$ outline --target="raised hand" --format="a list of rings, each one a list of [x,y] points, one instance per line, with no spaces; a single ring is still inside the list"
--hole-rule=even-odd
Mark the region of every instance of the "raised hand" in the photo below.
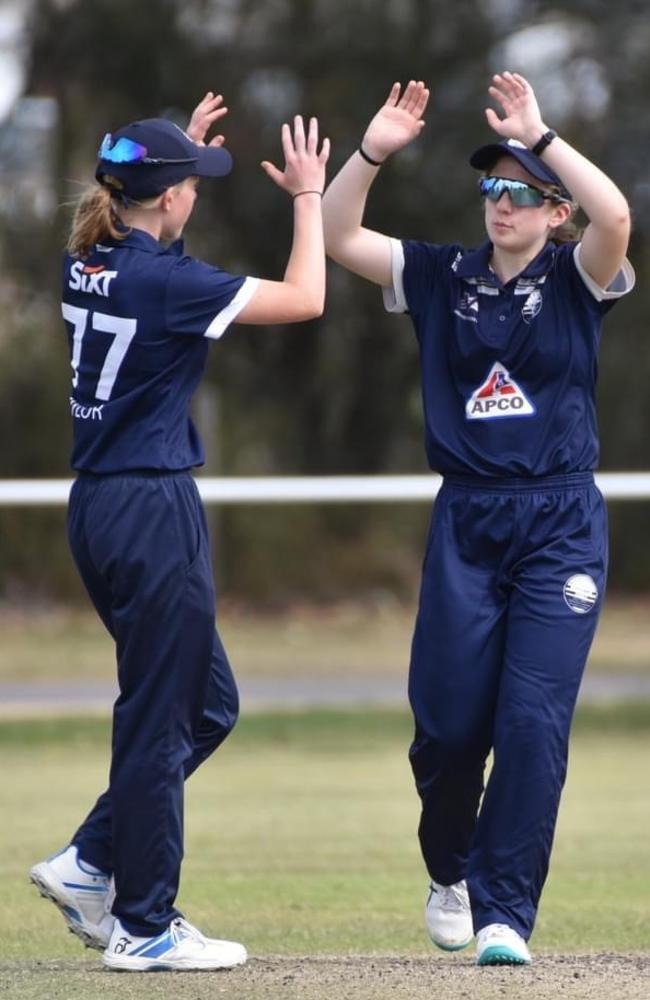
[[[399,82],[394,83],[386,101],[368,125],[362,143],[364,151],[372,158],[381,161],[408,144],[420,134],[425,123],[422,117],[429,99],[429,91],[422,82],[410,80],[400,97],[401,86]]]
[[[281,134],[285,163],[284,171],[280,170],[269,161],[263,161],[261,165],[269,177],[280,187],[293,196],[302,191],[317,191],[322,193],[325,185],[325,167],[329,156],[330,146],[329,139],[325,138],[318,152],[318,120],[314,117],[310,118],[308,133],[306,137],[302,116],[298,115],[294,119],[293,136],[289,124],[283,124]]]
[[[528,145],[534,145],[546,130],[533,89],[526,79],[521,74],[506,72],[493,76],[493,84],[488,88],[490,94],[501,106],[503,117],[500,118],[492,108],[487,108],[485,112],[488,123],[501,137],[516,139]]]
[[[205,138],[211,126],[228,112],[228,108],[221,105],[224,96],[208,91],[193,111],[191,118],[186,130],[189,137],[199,145],[205,145]],[[207,145],[211,146],[221,146],[224,141],[224,136],[220,134],[213,137]]]

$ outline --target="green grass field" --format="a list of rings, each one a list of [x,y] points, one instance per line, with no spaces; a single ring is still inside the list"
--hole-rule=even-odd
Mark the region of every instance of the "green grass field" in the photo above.
[[[295,606],[282,612],[254,613],[226,602],[219,609],[219,627],[238,678],[343,677],[403,677],[407,669],[415,606],[404,606],[386,596],[376,595],[364,602],[344,603],[327,607]],[[115,667],[113,646],[91,608],[76,609],[65,607],[23,608],[0,606],[0,682],[23,683],[65,680],[114,681]],[[611,597],[606,603],[588,665],[588,672],[650,675],[650,598],[623,601]]]
[[[431,955],[421,922],[426,880],[416,844],[417,804],[406,756],[411,726],[405,713],[384,711],[356,713],[314,711],[287,715],[260,715],[244,719],[226,745],[189,782],[186,803],[186,854],[179,903],[190,919],[206,931],[245,941],[252,955]],[[551,871],[532,944],[536,952],[639,951],[650,950],[650,811],[647,790],[647,750],[650,733],[650,706],[582,709],[576,721],[569,777],[564,797]],[[65,930],[60,916],[26,881],[29,866],[63,844],[105,783],[108,763],[108,726],[104,720],[0,722],[0,751],[3,763],[0,869],[4,897],[0,915],[1,956],[11,964],[60,959],[79,964],[91,958]]]
[[[517,1000],[647,1000],[650,971],[650,804],[647,791],[647,750],[650,733],[650,704],[580,708],[576,721],[569,774],[550,873],[531,947],[536,961],[528,970],[476,970],[472,948],[454,956],[437,951],[428,942],[421,919],[427,882],[416,840],[418,805],[406,756],[412,725],[404,711],[322,711],[245,715],[224,748],[191,779],[186,800],[186,856],[178,905],[206,932],[244,941],[251,957],[246,966],[229,975],[115,976],[66,932],[60,915],[27,882],[28,867],[65,843],[105,783],[108,769],[108,702],[104,718],[62,720],[60,705],[18,706],[9,699],[0,709],[0,816],[0,874],[4,904],[0,911],[0,996],[18,1000],[169,1000],[433,1000],[503,1000],[504,995]],[[240,682],[267,679],[311,681],[358,678],[367,684],[405,677],[414,610],[377,595],[368,601],[325,608],[299,607],[264,615],[231,605],[220,608],[220,629]],[[114,683],[113,646],[89,609],[0,607],[0,700],[3,685]],[[650,601],[608,602],[588,666],[590,673],[650,677]]]

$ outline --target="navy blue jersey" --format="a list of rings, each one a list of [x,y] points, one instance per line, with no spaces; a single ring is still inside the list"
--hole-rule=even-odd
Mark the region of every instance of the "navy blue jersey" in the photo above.
[[[256,291],[257,279],[234,276],[183,254],[181,240],[167,248],[143,231],[133,229],[124,240],[96,246],[84,261],[65,254],[62,310],[68,334],[73,375],[70,402],[74,428],[71,465],[77,470],[102,474],[138,470],[184,470],[204,463],[203,448],[189,414],[189,404],[204,369],[210,339],[219,338]]]
[[[598,354],[602,317],[615,300],[634,286],[634,273],[628,261],[609,290],[601,290],[580,265],[579,244],[547,245],[522,273],[504,285],[490,268],[491,243],[471,252],[457,245],[443,246],[411,241],[392,240],[393,288],[383,290],[388,311],[409,311],[419,342],[427,456],[432,469],[443,474],[514,477],[541,476],[594,470],[599,458],[595,401]]]

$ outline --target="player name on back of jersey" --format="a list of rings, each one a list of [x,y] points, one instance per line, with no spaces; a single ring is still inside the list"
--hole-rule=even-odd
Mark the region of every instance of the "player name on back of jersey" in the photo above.
[[[84,420],[102,420],[103,404],[95,405],[91,404],[85,405],[78,402],[71,395],[68,402],[70,402],[71,414],[73,418]]]
[[[497,361],[492,367],[487,377],[472,394],[466,404],[466,418],[470,420],[485,419],[492,419],[502,417],[530,416],[535,414],[536,409],[519,385],[513,380],[505,367]]]
[[[108,297],[110,292],[110,285],[113,279],[117,276],[118,272],[114,270],[108,270],[103,265],[93,266],[85,264],[81,261],[75,261],[70,268],[70,275],[68,285],[71,290]]]

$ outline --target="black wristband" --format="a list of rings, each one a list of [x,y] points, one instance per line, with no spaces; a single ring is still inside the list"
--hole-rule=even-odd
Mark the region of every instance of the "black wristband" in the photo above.
[[[386,161],[378,161],[372,158],[366,153],[360,144],[358,151],[362,158],[369,164],[377,167],[382,165]]]
[[[292,196],[293,200],[301,195],[308,194],[318,194],[322,199],[323,192],[319,190],[313,189],[311,190],[305,190],[298,192]]]
[[[537,143],[533,146],[531,152],[538,157],[557,136],[557,132],[552,129],[548,129],[541,137]]]

